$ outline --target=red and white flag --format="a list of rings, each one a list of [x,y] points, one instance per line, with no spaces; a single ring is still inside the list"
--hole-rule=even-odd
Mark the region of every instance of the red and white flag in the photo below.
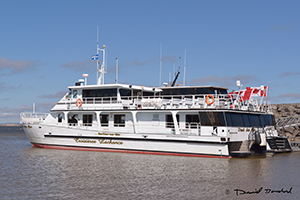
[[[247,87],[246,89],[238,91],[233,91],[229,93],[229,98],[232,99],[235,97],[236,99],[239,96],[242,101],[248,100],[253,96],[259,97],[258,96],[262,97],[266,97],[267,95],[268,86],[264,86],[263,91],[261,87]]]

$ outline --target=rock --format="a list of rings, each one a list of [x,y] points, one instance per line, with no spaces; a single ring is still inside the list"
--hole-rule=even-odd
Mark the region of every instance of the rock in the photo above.
[[[294,117],[292,116],[300,115],[300,103],[296,103],[298,104],[273,104],[272,106],[272,110],[276,119],[278,119],[284,117]],[[282,131],[278,129],[278,134],[281,135],[286,136],[292,141],[300,141],[300,128],[298,125],[297,127],[293,127],[285,128],[285,131]]]

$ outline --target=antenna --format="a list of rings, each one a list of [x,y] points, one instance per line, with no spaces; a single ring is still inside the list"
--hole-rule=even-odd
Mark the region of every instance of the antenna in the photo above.
[[[171,83],[171,87],[174,87],[180,73],[179,69],[181,68],[179,67],[178,71],[174,79],[172,85]]]
[[[115,82],[118,83],[118,58],[116,58],[116,78]]]
[[[162,64],[162,43],[160,43],[160,69],[159,82],[159,87],[161,87],[161,78]]]
[[[185,82],[186,70],[186,51],[185,49],[184,62],[184,71],[183,82],[183,86],[185,86]]]

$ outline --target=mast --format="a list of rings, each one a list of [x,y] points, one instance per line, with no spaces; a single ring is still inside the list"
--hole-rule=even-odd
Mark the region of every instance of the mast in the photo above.
[[[98,69],[99,75],[98,79],[97,84],[98,85],[104,84],[104,76],[105,70],[104,72],[105,66],[105,50],[106,46],[104,45],[103,44],[102,49],[98,48],[97,47],[97,52],[102,51],[103,55],[103,60],[101,66],[100,63],[99,59],[98,61],[98,67],[97,65]]]
[[[98,25],[97,28],[97,53],[95,57],[94,55],[94,61],[96,58],[97,62],[97,85],[99,85],[104,84],[104,80],[105,66],[106,62],[105,64],[106,59],[105,50],[106,46],[104,45],[103,44],[102,49],[99,48],[99,40]],[[100,51],[102,51],[103,55],[103,60],[101,64],[100,63],[99,57]]]
[[[184,62],[184,71],[183,82],[183,86],[185,86],[185,82],[186,72],[186,51],[185,49]]]
[[[162,64],[162,43],[160,43],[160,69],[159,82],[159,87],[161,87],[161,78]]]
[[[118,58],[116,58],[116,77],[115,82],[118,83]]]

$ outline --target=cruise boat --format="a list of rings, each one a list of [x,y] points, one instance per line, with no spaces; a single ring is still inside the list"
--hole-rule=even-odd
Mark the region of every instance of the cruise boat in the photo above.
[[[171,155],[203,157],[222,157],[229,158],[235,156],[241,156],[261,154],[268,152],[291,152],[289,141],[283,137],[279,137],[276,130],[274,116],[270,109],[270,104],[265,101],[267,87],[249,88],[242,90],[240,81],[236,81],[239,91],[228,93],[228,88],[212,86],[184,86],[178,87],[171,85],[165,85],[161,87],[153,87],[125,84],[104,84],[105,46],[101,49],[97,46],[97,53],[93,58],[97,63],[97,85],[87,85],[87,74],[83,75],[85,79],[81,79],[72,86],[68,87],[69,91],[62,98],[51,110],[49,114],[25,113],[20,113],[21,123],[27,136],[33,147],[76,150],[137,153],[148,154]],[[103,51],[103,58],[100,64],[99,51]],[[254,98],[255,94],[259,99]]]

